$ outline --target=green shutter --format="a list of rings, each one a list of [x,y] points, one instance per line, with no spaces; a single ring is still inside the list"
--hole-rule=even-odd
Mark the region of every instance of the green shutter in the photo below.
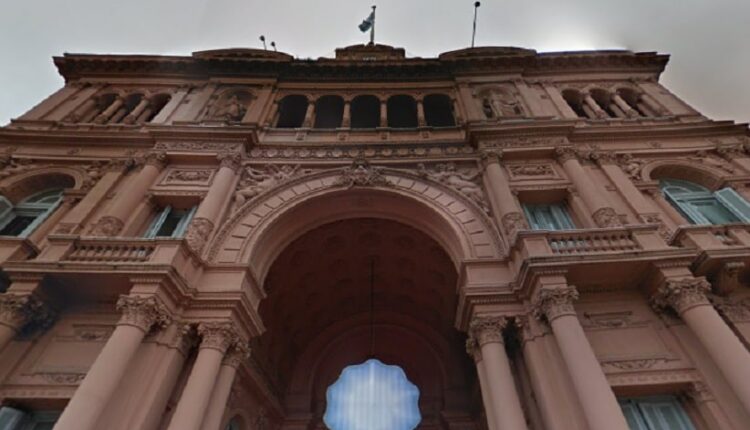
[[[554,204],[550,205],[524,205],[523,208],[530,225],[535,230],[566,230],[575,228],[564,204]]]
[[[28,417],[27,414],[20,410],[11,407],[5,406],[0,408],[0,429],[6,430],[19,430],[27,426],[23,425],[26,423]]]
[[[197,209],[197,206],[193,206],[189,211],[185,211],[182,216],[172,235],[173,238],[179,238],[183,237],[185,232]]]
[[[694,428],[685,414],[681,406],[674,397],[669,397],[638,400],[637,405],[643,416],[646,422],[648,430],[694,430]]]
[[[620,406],[628,424],[629,430],[649,430],[637,407],[633,401],[627,400],[623,400],[619,402]]]
[[[167,217],[171,211],[171,206],[167,206],[155,217],[151,224],[149,228],[144,235],[145,238],[154,238],[164,222]]]
[[[750,222],[750,204],[732,188],[727,187],[713,193],[716,197],[723,205],[743,222]]]

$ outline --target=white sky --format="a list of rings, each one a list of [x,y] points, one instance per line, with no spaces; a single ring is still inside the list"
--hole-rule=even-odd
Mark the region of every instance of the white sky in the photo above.
[[[2,0],[0,23],[0,125],[21,114],[63,85],[50,58],[64,52],[174,54],[189,55],[192,51],[230,47],[260,47],[259,34],[276,41],[279,49],[299,57],[332,56],[334,48],[367,41],[367,35],[360,33],[356,26],[367,16],[374,0],[126,0]],[[704,114],[716,119],[750,120],[750,0],[484,0],[480,8],[477,45],[518,46],[542,51],[617,48],[672,54],[672,59],[661,82]],[[408,55],[427,57],[469,45],[474,0],[378,0],[376,41],[406,48]]]

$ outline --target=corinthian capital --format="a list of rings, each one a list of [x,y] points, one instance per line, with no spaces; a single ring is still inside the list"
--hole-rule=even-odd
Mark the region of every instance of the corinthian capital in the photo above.
[[[154,327],[163,327],[167,325],[171,322],[171,318],[163,305],[153,296],[145,297],[137,296],[121,295],[117,303],[116,307],[122,314],[118,325],[130,325],[138,328],[147,333]]]
[[[653,306],[659,310],[670,307],[680,314],[696,306],[711,305],[707,294],[711,291],[711,285],[704,277],[698,278],[668,279],[664,283],[656,292],[651,301]]]
[[[571,146],[563,146],[555,148],[555,155],[558,160],[563,163],[569,160],[578,158],[578,154],[576,150]]]
[[[0,295],[0,325],[6,325],[17,331],[21,329],[28,324],[35,323],[45,327],[50,325],[55,316],[51,308],[34,296],[4,293]]]
[[[225,365],[237,368],[250,357],[250,350],[249,346],[247,342],[239,341],[228,350],[224,358],[223,363]]]
[[[167,165],[168,160],[165,152],[161,151],[152,151],[145,155],[145,164],[154,166],[161,170]]]
[[[220,162],[220,166],[229,168],[236,173],[240,169],[241,165],[241,155],[237,152],[226,152],[218,155],[217,158]]]
[[[579,295],[574,286],[569,286],[562,288],[542,288],[539,292],[534,302],[534,308],[533,313],[539,319],[545,318],[550,322],[561,316],[568,315],[575,315],[575,310],[573,305],[574,301],[578,299]]]
[[[503,331],[508,323],[508,318],[504,317],[475,317],[470,324],[469,331],[473,340],[474,338],[480,347],[488,343],[503,343]]]
[[[485,167],[490,164],[498,163],[502,160],[503,154],[502,150],[498,149],[483,149],[480,153],[480,158],[483,166]]]
[[[465,343],[465,349],[468,355],[472,357],[477,364],[482,358],[478,343],[476,339],[470,336]]]
[[[595,151],[591,153],[591,159],[600,165],[610,165],[617,164],[617,158],[615,154],[611,152],[607,151]]]
[[[204,323],[200,323],[198,327],[198,333],[201,338],[200,348],[209,348],[218,350],[224,353],[231,347],[240,341],[240,337],[233,325],[227,322],[208,322]]]

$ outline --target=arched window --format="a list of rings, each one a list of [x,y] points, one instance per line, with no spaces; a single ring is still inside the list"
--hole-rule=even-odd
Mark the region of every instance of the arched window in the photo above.
[[[405,95],[396,95],[389,98],[387,104],[387,113],[388,127],[395,128],[418,128],[417,107],[416,101],[411,96]]]
[[[341,127],[344,108],[344,100],[338,96],[323,96],[316,101],[315,110],[315,121],[314,128],[319,129],[333,129]]]
[[[354,98],[351,102],[350,108],[351,120],[351,128],[355,129],[370,128],[377,128],[380,124],[380,101],[376,96],[370,95],[362,95]]]
[[[562,96],[569,106],[576,114],[579,118],[588,118],[590,117],[584,108],[583,103],[583,98],[580,92],[573,90],[570,89],[562,91]]]
[[[167,94],[159,94],[152,96],[149,105],[138,118],[136,121],[138,123],[150,122],[156,117],[171,99],[171,96]]]
[[[702,186],[688,181],[672,179],[665,179],[660,181],[660,187],[668,200],[683,216],[693,224],[722,224],[738,222],[750,222],[750,204],[731,188],[726,188],[713,192]]]
[[[613,118],[620,117],[624,117],[625,115],[618,107],[614,105],[611,95],[608,91],[601,89],[594,89],[590,91],[591,96],[599,107],[606,112],[608,116]]]
[[[419,408],[419,389],[408,380],[403,370],[397,366],[387,365],[376,359],[370,359],[363,363],[345,368],[337,381],[327,389],[327,406],[324,418],[325,425],[332,430],[413,430],[421,420]]]
[[[282,99],[279,104],[279,116],[276,127],[281,128],[299,128],[303,125],[305,118],[308,105],[308,99],[303,95],[289,95]]]
[[[26,237],[48,217],[58,206],[62,198],[63,189],[51,189],[37,193],[26,198],[16,205],[13,205],[9,200],[4,197],[0,196],[0,235],[22,237]]]
[[[431,94],[424,97],[423,103],[426,125],[434,127],[451,127],[456,125],[454,116],[452,100],[447,95],[441,94]]]

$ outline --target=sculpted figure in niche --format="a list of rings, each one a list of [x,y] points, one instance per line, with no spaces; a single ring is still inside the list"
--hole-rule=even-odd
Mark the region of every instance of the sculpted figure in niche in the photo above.
[[[246,106],[249,96],[245,93],[233,93],[226,99],[222,98],[210,108],[207,118],[215,120],[234,121],[241,121],[247,110]]]
[[[434,169],[429,170],[421,163],[417,166],[420,176],[426,177],[443,184],[465,195],[477,204],[486,212],[488,211],[485,201],[484,195],[480,186],[474,182],[479,176],[481,172],[470,172],[466,169],[458,170],[455,163],[441,163],[436,165]]]
[[[262,171],[249,166],[244,169],[240,183],[240,187],[235,196],[235,209],[240,207],[247,201],[267,190],[273,188],[291,178],[303,173],[308,173],[309,169],[300,171],[299,165],[295,166],[284,165],[279,167],[272,165],[267,165]]]
[[[485,92],[482,98],[482,105],[484,113],[488,119],[499,117],[512,117],[523,116],[525,113],[523,108],[516,96],[509,88],[494,88]]]

